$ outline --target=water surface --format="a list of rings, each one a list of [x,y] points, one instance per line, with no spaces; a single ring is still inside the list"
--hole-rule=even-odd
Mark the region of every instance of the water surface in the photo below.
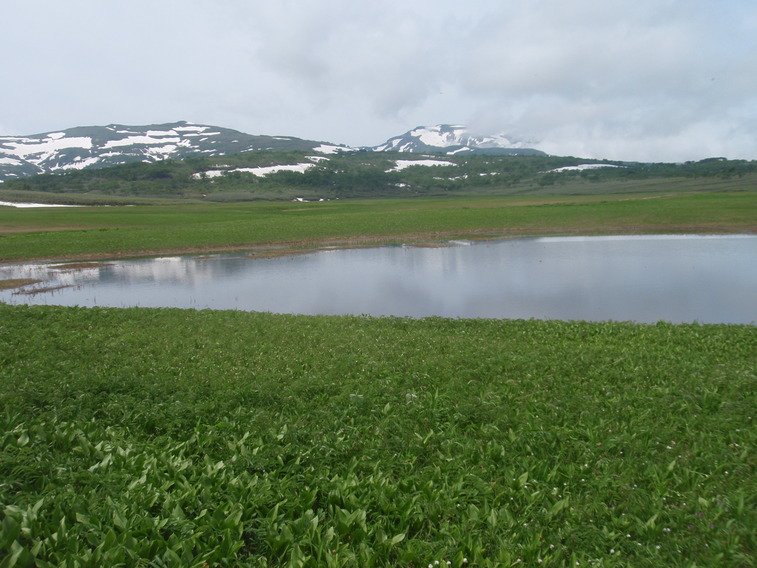
[[[404,246],[328,250],[261,260],[242,254],[115,261],[70,269],[50,264],[0,265],[0,278],[40,278],[46,282],[20,289],[24,292],[66,286],[45,292],[26,294],[8,290],[0,292],[0,301],[12,303],[126,307],[130,306],[228,309],[306,314],[365,314],[374,316],[521,318],[605,321],[732,323],[754,324],[757,316],[757,235],[712,236],[655,235],[643,236],[541,238],[478,242],[454,242],[439,248]]]

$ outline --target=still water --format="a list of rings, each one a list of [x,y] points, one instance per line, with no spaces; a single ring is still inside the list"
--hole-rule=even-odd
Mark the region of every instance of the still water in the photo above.
[[[606,321],[732,323],[754,324],[757,320],[757,235],[708,236],[680,235],[640,236],[540,238],[479,242],[453,241],[447,246],[434,248],[402,246],[317,251],[312,253],[263,259],[241,254],[132,260],[68,267],[58,264],[21,264],[0,266],[0,278],[34,278],[46,281],[17,290],[0,291],[0,301],[12,304],[36,304],[125,307],[131,306],[230,309],[305,314],[365,314],[377,316],[519,318]]]

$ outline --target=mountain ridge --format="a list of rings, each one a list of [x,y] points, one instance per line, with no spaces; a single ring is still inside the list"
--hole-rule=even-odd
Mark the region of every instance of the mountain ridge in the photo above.
[[[0,136],[0,181],[48,173],[60,173],[70,170],[107,167],[133,162],[154,162],[169,159],[183,159],[192,157],[225,155],[257,150],[299,150],[329,153],[345,146],[287,136],[252,135],[226,128],[180,121],[169,123],[134,126],[117,124],[102,126],[78,126],[63,130],[20,136]]]
[[[449,155],[464,153],[470,154],[507,155],[546,155],[545,153],[528,146],[527,142],[512,138],[502,133],[485,135],[474,133],[465,125],[438,124],[433,126],[418,126],[398,136],[392,137],[383,144],[370,148],[374,151],[390,151],[420,153],[441,153]]]
[[[82,126],[30,135],[12,136],[0,136],[0,182],[34,175],[62,173],[72,170],[99,168],[135,162],[155,162],[164,160],[219,156],[261,150],[304,151],[325,154],[354,151],[424,153],[446,154],[541,155],[545,154],[503,134],[489,135],[475,135],[466,126],[442,124],[431,126],[419,126],[376,146],[354,148],[341,144],[303,139],[289,136],[253,135],[222,127],[179,121],[159,124],[139,125],[110,124],[103,126]]]

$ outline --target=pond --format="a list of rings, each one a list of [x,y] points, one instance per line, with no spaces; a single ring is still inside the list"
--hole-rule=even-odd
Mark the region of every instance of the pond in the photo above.
[[[309,253],[267,258],[244,254],[161,258],[74,264],[16,264],[0,266],[0,279],[37,279],[41,282],[0,292],[0,301],[12,304],[37,304],[128,307],[133,306],[227,309],[304,314],[348,314],[382,316],[587,320],[591,321],[682,322],[755,324],[757,312],[757,235],[702,236],[690,235],[651,235],[647,236],[561,237],[474,242],[452,241],[443,246],[389,246],[369,248],[321,250]]]

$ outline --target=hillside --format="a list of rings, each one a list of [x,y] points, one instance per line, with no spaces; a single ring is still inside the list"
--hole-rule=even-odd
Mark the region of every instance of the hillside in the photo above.
[[[25,136],[0,136],[0,182],[42,174],[59,173],[75,170],[92,169],[137,162],[154,162],[204,156],[221,156],[253,151],[301,151],[330,154],[355,150],[344,145],[305,140],[289,136],[252,135],[221,127],[182,122],[135,126],[114,124],[103,126],[89,126]],[[420,126],[399,136],[391,138],[381,145],[361,149],[377,152],[433,153],[437,154],[546,155],[504,134],[475,135],[464,126],[443,124],[429,127]]]
[[[579,158],[530,155],[522,156],[459,155],[443,156],[357,150],[326,154],[310,151],[286,151],[259,150],[232,155],[191,158],[150,163],[136,162],[98,169],[70,170],[60,174],[44,174],[0,183],[0,201],[30,201],[29,192],[34,192],[34,199],[57,203],[77,202],[83,196],[100,202],[133,198],[174,198],[213,201],[276,200],[313,200],[364,197],[403,197],[466,194],[506,195],[627,193],[684,190],[752,189],[757,187],[757,162],[711,159],[683,164],[646,164],[584,160]]]
[[[488,194],[559,194],[626,193],[662,191],[656,180],[665,179],[666,190],[685,189],[671,180],[707,179],[701,190],[754,188],[754,180],[743,178],[757,172],[757,162],[716,158],[682,164],[648,164],[551,156],[529,147],[529,143],[503,134],[478,134],[461,125],[420,126],[374,147],[356,148],[286,136],[253,135],[214,126],[177,122],[157,125],[137,126],[117,125],[82,127],[36,135],[0,138],[0,202],[39,201],[46,203],[117,203],[141,198],[199,199],[209,201],[276,200],[324,200],[359,197],[401,197],[481,193]]]
[[[169,159],[181,159],[197,156],[215,156],[257,150],[307,150],[322,149],[329,152],[333,145],[286,136],[276,136],[252,135],[225,128],[181,122],[154,125],[138,126],[117,125],[78,127],[60,131],[26,136],[0,136],[0,181],[34,175],[104,167],[133,162],[154,162]]]

